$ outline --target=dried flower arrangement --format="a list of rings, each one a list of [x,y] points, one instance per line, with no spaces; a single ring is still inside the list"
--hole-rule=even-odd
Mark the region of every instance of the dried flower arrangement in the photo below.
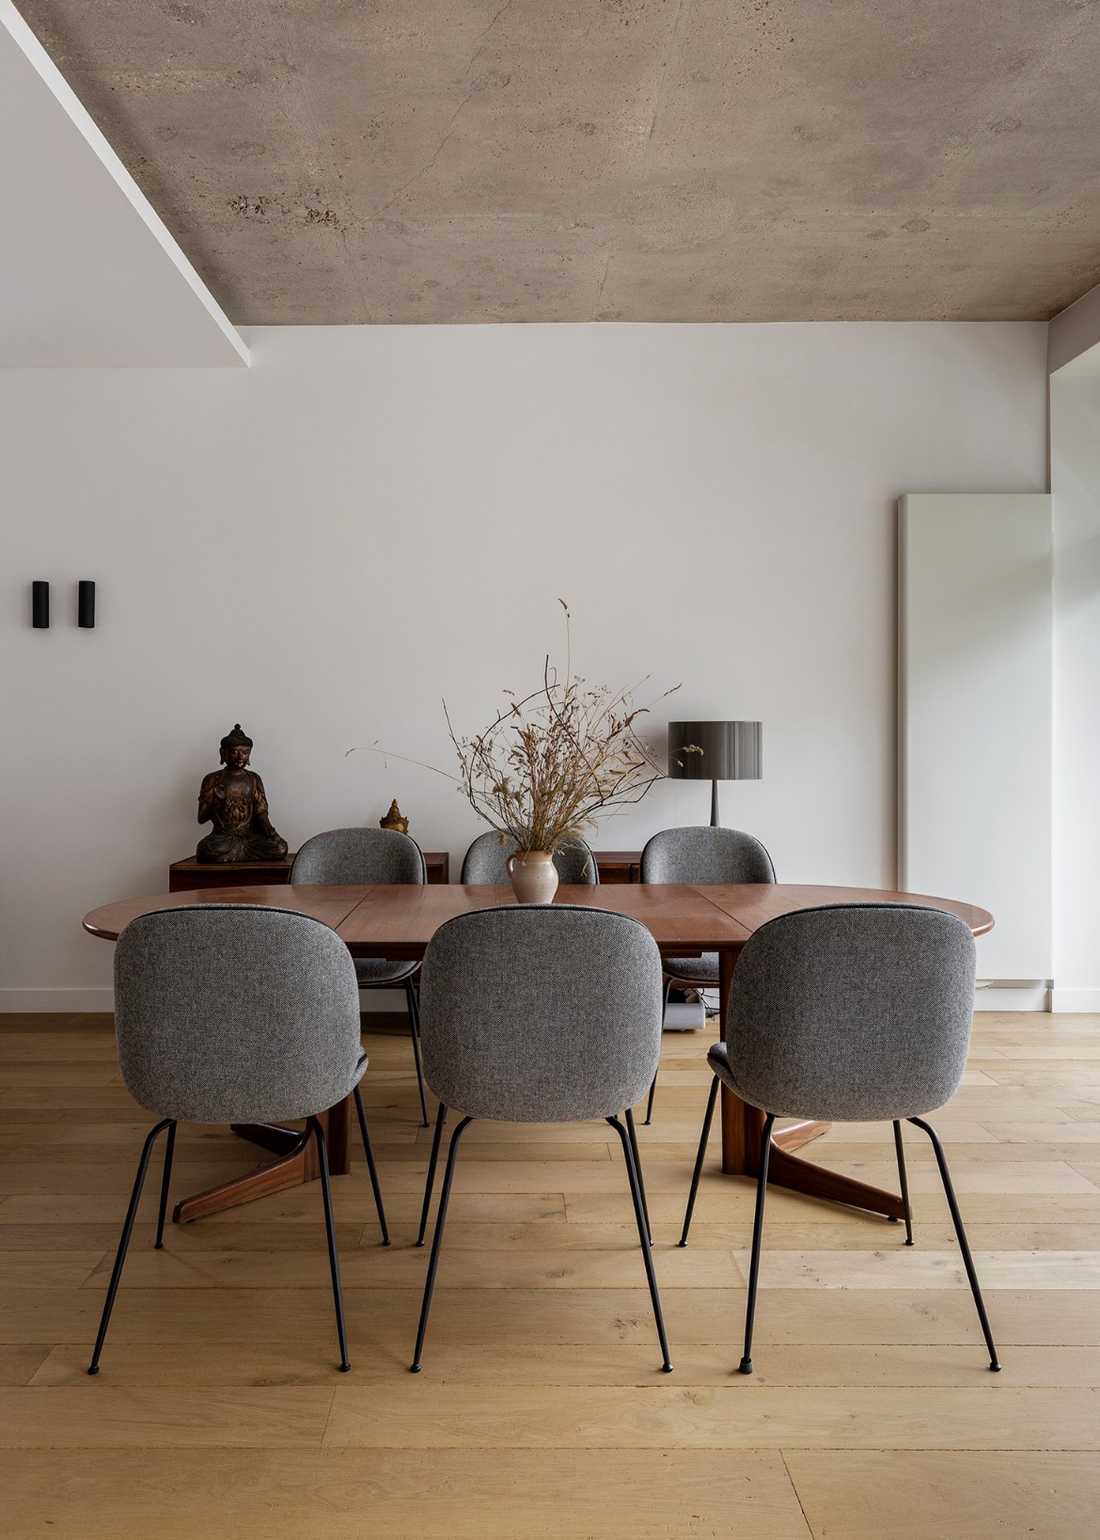
[[[508,691],[509,700],[482,731],[467,736],[456,732],[444,701],[444,716],[458,762],[457,776],[430,765],[424,766],[455,781],[480,818],[523,852],[554,852],[588,831],[599,813],[638,803],[664,772],[639,736],[635,724],[650,708],[634,705],[634,688],[617,690],[591,684],[572,672],[571,615],[565,600],[560,600],[566,629],[567,663],[562,675],[547,654],[540,686],[520,698]]]

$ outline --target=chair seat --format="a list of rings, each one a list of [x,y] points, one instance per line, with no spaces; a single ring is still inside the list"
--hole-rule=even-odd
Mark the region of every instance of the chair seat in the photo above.
[[[718,986],[720,977],[718,953],[706,953],[697,957],[663,958],[662,963],[666,976],[691,983]]]
[[[418,960],[405,960],[393,961],[382,958],[354,958],[356,976],[360,986],[365,987],[402,984],[416,974],[421,965]]]

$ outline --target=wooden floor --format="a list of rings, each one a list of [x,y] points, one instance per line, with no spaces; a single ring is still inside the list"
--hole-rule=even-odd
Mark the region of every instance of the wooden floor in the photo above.
[[[427,1253],[412,1248],[428,1142],[417,1126],[409,1041],[374,1035],[366,1095],[395,1245],[379,1249],[364,1164],[335,1185],[354,1372],[339,1376],[316,1185],[171,1232],[164,1252],[152,1251],[151,1202],[144,1207],[98,1380],[83,1375],[146,1117],[122,1089],[105,1018],[0,1017],[0,1528],[7,1536],[100,1539],[427,1537],[720,1537],[833,1540],[1077,1538],[1096,1531],[1100,1488],[1100,1018],[981,1015],[965,1085],[939,1118],[1005,1367],[990,1375],[929,1148],[915,1129],[908,1142],[918,1245],[907,1251],[900,1226],[775,1191],[771,1194],[752,1379],[736,1376],[753,1193],[747,1182],[710,1171],[701,1188],[691,1248],[675,1247],[707,1084],[703,1035],[667,1037],[654,1126],[640,1131],[675,1373],[662,1375],[618,1145],[606,1124],[531,1129],[474,1124],[459,1171],[423,1374],[407,1374]],[[806,1153],[884,1187],[896,1182],[890,1128],[857,1125],[834,1131]],[[226,1132],[185,1128],[177,1147],[177,1192],[195,1189],[254,1164],[254,1153]]]

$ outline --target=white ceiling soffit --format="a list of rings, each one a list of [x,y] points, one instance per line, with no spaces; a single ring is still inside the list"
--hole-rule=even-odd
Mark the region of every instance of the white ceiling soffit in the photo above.
[[[209,367],[248,364],[247,348],[142,193],[9,0],[0,3],[0,367]]]
[[[1053,318],[1049,324],[1048,365],[1051,374],[1072,367],[1073,372],[1095,374],[1100,370],[1100,284]]]

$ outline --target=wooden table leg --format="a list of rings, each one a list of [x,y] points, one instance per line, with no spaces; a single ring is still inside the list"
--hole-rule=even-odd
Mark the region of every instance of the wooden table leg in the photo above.
[[[320,1175],[314,1141],[303,1142],[302,1131],[269,1125],[233,1125],[233,1132],[281,1156],[272,1163],[183,1199],[173,1208],[174,1223],[188,1223],[316,1179]],[[332,1175],[344,1175],[350,1168],[349,1147],[350,1097],[319,1116],[325,1132]]]
[[[781,1130],[773,1136],[768,1175],[769,1182],[813,1197],[846,1204],[897,1219],[903,1217],[902,1198],[798,1158],[791,1151],[829,1131],[830,1123],[803,1121]],[[764,1114],[721,1085],[722,1171],[727,1174],[756,1176],[759,1170]],[[737,953],[726,950],[719,952],[720,976],[720,1021],[725,1024]]]

